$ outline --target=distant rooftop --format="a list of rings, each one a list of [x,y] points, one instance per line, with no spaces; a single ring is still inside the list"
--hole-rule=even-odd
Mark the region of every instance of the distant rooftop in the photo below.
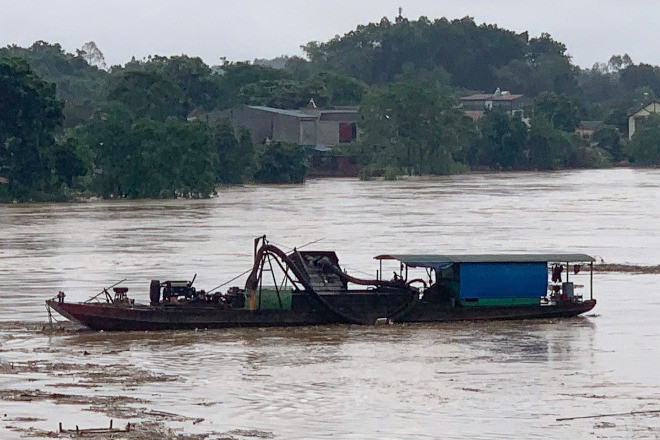
[[[468,96],[460,98],[460,101],[512,101],[524,97],[524,95],[520,94],[511,94],[507,92],[503,92],[500,94],[475,94]]]
[[[577,129],[580,130],[589,130],[594,131],[604,123],[603,121],[581,121]]]
[[[261,111],[274,113],[305,119],[316,119],[319,115],[328,114],[354,114],[358,111],[354,109],[324,109],[304,110],[282,109],[264,106],[246,106],[250,108]]]
[[[302,118],[316,119],[315,115],[299,110],[291,110],[279,109],[271,107],[261,106],[248,106],[249,108],[266,112],[276,113],[284,115]]]
[[[656,100],[650,100],[640,106],[638,106],[629,111],[628,115],[629,117],[635,115],[636,113],[641,111],[652,104],[660,104],[660,101]]]
[[[484,117],[485,112],[484,111],[474,110],[467,110],[463,112],[465,113],[465,115],[469,117],[474,121],[477,121]]]

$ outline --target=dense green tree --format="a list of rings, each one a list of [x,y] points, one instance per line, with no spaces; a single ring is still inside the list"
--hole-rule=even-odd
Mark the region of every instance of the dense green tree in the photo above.
[[[316,78],[304,82],[292,80],[261,81],[253,84],[248,84],[241,88],[240,94],[242,103],[253,105],[259,105],[285,109],[300,108],[306,106],[313,98],[316,105],[320,107],[326,106],[329,101],[329,94],[324,84]]]
[[[535,96],[544,91],[559,93],[573,94],[578,91],[577,81],[578,69],[571,65],[568,58],[555,55],[544,55],[539,56],[537,62],[533,63],[526,59],[515,59],[496,71],[497,83],[500,87],[530,96]]]
[[[629,90],[633,90],[641,88],[648,88],[653,92],[654,96],[660,96],[660,68],[641,63],[637,65],[630,65],[620,71],[620,82]]]
[[[102,196],[135,197],[207,196],[213,192],[216,179],[217,153],[210,139],[209,126],[199,121],[189,122],[172,118],[163,121],[144,117],[135,117],[132,112],[119,103],[113,103],[97,114],[95,118],[85,125],[80,126],[68,133],[68,141],[79,154],[88,171],[87,186],[93,192]]]
[[[558,95],[552,92],[543,92],[534,99],[534,112],[543,114],[553,123],[554,127],[569,132],[573,132],[577,127],[581,119],[582,112],[579,105],[565,95]]]
[[[186,116],[185,95],[181,88],[161,74],[153,71],[126,70],[114,75],[110,79],[108,87],[108,101],[118,101],[136,115],[147,116],[159,120],[164,120],[169,116],[182,117]]]
[[[424,16],[415,21],[403,19],[393,23],[386,19],[358,27],[353,31],[324,43],[311,42],[303,47],[312,65],[323,69],[345,73],[369,84],[391,83],[405,74],[409,77],[424,76],[424,72],[433,72],[439,67],[447,73],[453,86],[477,90],[494,90],[500,86],[533,96],[545,90],[561,93],[571,93],[576,91],[576,78],[579,70],[573,66],[563,44],[554,40],[546,33],[530,40],[527,33],[518,34],[490,25],[476,25],[471,17],[450,21],[444,18],[431,21]],[[313,70],[303,62],[297,61],[290,64],[300,72]]]
[[[74,145],[61,141],[54,148],[52,154],[52,168],[53,176],[57,184],[63,184],[70,188],[79,186],[77,180],[86,174],[86,170],[83,161]]]
[[[85,51],[79,51],[76,55],[64,52],[60,44],[52,44],[42,41],[38,41],[28,48],[23,48],[16,46],[9,46],[5,48],[0,48],[0,58],[19,57],[27,60],[33,71],[46,81],[56,84],[57,97],[63,101],[64,127],[71,127],[90,118],[94,111],[103,103],[106,83],[108,75],[106,71],[88,63]]]
[[[293,56],[287,59],[284,69],[295,79],[300,80],[304,80],[308,79],[312,76],[319,73],[319,66],[299,56]]]
[[[617,72],[629,66],[634,64],[629,55],[627,53],[622,56],[620,55],[612,55],[608,62],[606,67],[609,71],[613,72]]]
[[[530,39],[524,50],[524,56],[512,59],[509,63],[502,67],[497,69],[496,76],[500,87],[511,90],[531,96],[535,96],[544,91],[560,94],[564,93],[573,95],[578,91],[577,80],[579,69],[571,64],[570,58],[566,53],[566,46],[562,43],[555,41],[548,33],[543,33],[540,37]]]
[[[20,59],[6,58],[0,60],[0,175],[8,179],[8,184],[0,186],[0,197],[22,199],[39,197],[52,189],[50,170],[53,158],[54,138],[53,133],[63,120],[62,103],[56,96],[54,84],[46,82],[36,75],[25,60]]]
[[[330,72],[323,72],[303,80],[282,79],[261,81],[243,86],[240,91],[240,99],[243,103],[253,105],[261,105],[285,109],[305,107],[313,99],[318,108],[330,105],[356,105],[360,103],[366,90],[366,85],[355,79],[342,74]]]
[[[606,65],[597,63],[593,68],[583,70],[580,72],[578,81],[588,120],[604,120],[609,118],[613,118],[608,123],[619,127],[623,130],[622,124],[627,123],[625,114],[629,106],[633,99],[619,81],[618,73],[610,73]]]
[[[541,113],[534,116],[531,123],[528,141],[528,154],[527,159],[529,168],[543,170],[553,170],[562,168],[566,165],[567,159],[573,148],[571,141],[572,135],[555,128],[549,118],[544,114]]]
[[[479,167],[487,167],[491,169],[518,169],[527,165],[526,156],[528,126],[518,118],[512,117],[504,112],[495,110],[487,112],[479,122],[480,130],[480,135],[474,142],[468,158],[470,164]]]
[[[455,102],[447,90],[438,88],[431,84],[422,84],[415,82],[402,82],[380,89],[372,90],[365,99],[360,110],[362,118],[361,125],[364,135],[361,140],[363,154],[362,161],[377,167],[394,166],[412,173],[437,174],[446,174],[453,171],[458,158],[462,158],[473,134],[473,122],[455,107]]]
[[[121,75],[128,71],[145,72],[158,75],[176,85],[181,91],[180,99],[181,113],[185,115],[196,109],[210,110],[222,104],[221,75],[214,73],[210,67],[199,58],[183,55],[171,57],[155,56],[150,57],[145,61],[138,61],[134,60],[126,64],[125,68],[113,67],[113,76]]]
[[[245,103],[245,98],[241,94],[243,87],[252,84],[263,82],[272,83],[281,80],[286,80],[291,79],[289,74],[286,70],[251,64],[246,62],[242,62],[234,63],[226,62],[219,68],[220,80],[220,88],[221,100],[219,108],[230,108]]]
[[[349,105],[356,105],[361,102],[367,90],[367,86],[359,80],[346,75],[333,72],[322,72],[317,75],[318,81],[323,85],[329,96],[329,103],[336,106]]]
[[[294,144],[283,142],[273,142],[263,147],[259,152],[258,161],[258,168],[254,176],[254,180],[261,183],[303,183],[306,174],[307,164],[307,157],[304,147]]]
[[[291,57],[287,55],[281,55],[281,56],[270,59],[255,58],[252,63],[253,65],[257,65],[261,66],[274,68],[279,69],[284,69]]]
[[[626,134],[628,131],[628,113],[623,106],[615,107],[608,112],[604,119],[604,123],[608,125],[616,127],[619,131],[619,133]]]
[[[530,39],[526,51],[526,58],[533,64],[538,63],[543,56],[548,55],[552,55],[566,57],[567,48],[564,44],[553,39],[549,33],[542,33],[539,37]]]
[[[251,179],[256,165],[256,153],[248,131],[242,127],[237,132],[228,121],[224,121],[211,128],[211,140],[218,156],[217,175],[217,181],[221,183],[230,184],[235,184],[242,183]]]
[[[593,133],[592,140],[597,143],[598,147],[610,154],[613,160],[618,162],[625,159],[621,142],[621,135],[617,127],[609,125],[602,125]]]
[[[641,123],[639,128],[636,129],[634,134],[626,149],[633,163],[638,165],[651,166],[656,166],[660,165],[660,116],[656,115],[652,115]]]

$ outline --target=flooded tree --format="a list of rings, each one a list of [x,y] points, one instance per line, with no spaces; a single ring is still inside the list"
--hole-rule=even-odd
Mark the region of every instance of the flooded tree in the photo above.
[[[296,144],[281,142],[272,142],[261,149],[258,156],[258,169],[255,174],[254,180],[261,183],[303,183],[306,175],[307,160],[307,156],[303,147]]]
[[[226,184],[237,184],[246,182],[251,180],[255,171],[256,163],[256,152],[248,130],[243,128],[236,131],[228,121],[222,121],[210,128],[210,138],[217,157],[217,162],[216,173],[218,182]]]
[[[137,117],[122,104],[115,102],[105,108],[87,124],[79,126],[68,133],[67,140],[83,159],[86,166],[85,188],[103,197],[155,198],[162,197],[206,197],[215,192],[217,155],[210,140],[208,125],[198,121],[189,122],[172,118],[162,121],[146,117]]]
[[[431,83],[421,83],[414,81],[404,81],[379,89],[373,89],[364,100],[360,110],[362,119],[361,127],[364,132],[361,142],[363,162],[376,168],[383,168],[393,166],[410,173],[421,174],[448,174],[455,170],[460,158],[464,156],[464,151],[469,145],[474,132],[474,126],[469,118],[455,106],[455,102],[448,90]]]
[[[61,125],[63,118],[62,110],[63,104],[56,96],[54,84],[45,81],[35,74],[26,61],[19,59],[0,59],[0,140],[0,173],[4,183],[0,184],[0,199],[16,199],[23,200],[42,197],[53,190],[50,169],[53,158],[53,150],[55,145],[54,132]]]
[[[648,117],[635,132],[631,140],[626,149],[630,157],[632,162],[638,165],[651,166],[655,166],[660,165],[660,116],[654,114]]]
[[[512,117],[504,111],[493,110],[486,113],[479,123],[481,135],[475,139],[467,158],[470,165],[479,168],[484,167],[496,170],[502,170],[519,169],[526,166],[526,156],[528,132],[528,127],[520,118]]]

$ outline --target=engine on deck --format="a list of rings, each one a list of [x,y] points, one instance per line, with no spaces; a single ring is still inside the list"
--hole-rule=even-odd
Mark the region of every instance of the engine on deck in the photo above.
[[[191,281],[167,281],[161,282],[158,280],[152,280],[150,286],[150,301],[153,306],[160,303],[162,288],[162,301],[165,303],[173,303],[178,301],[179,297],[183,297],[188,300],[198,297],[196,288],[192,286],[194,279]]]
[[[204,290],[197,290],[193,285],[194,277],[192,281],[166,281],[152,280],[150,286],[150,305],[186,303],[206,303],[221,304],[231,308],[243,308],[245,304],[245,290],[237,287],[232,287],[225,293],[208,293]]]

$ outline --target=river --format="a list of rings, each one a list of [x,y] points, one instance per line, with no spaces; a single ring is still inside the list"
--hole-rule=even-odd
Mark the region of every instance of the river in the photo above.
[[[320,240],[307,248],[336,250],[342,263],[351,273],[376,275],[375,255],[385,253],[479,253],[561,251],[584,252],[608,263],[660,265],[660,170],[609,169],[535,173],[502,173],[368,182],[351,179],[313,179],[302,185],[229,187],[207,200],[110,200],[62,204],[0,205],[0,438],[42,435],[62,422],[65,428],[107,426],[110,417],[118,427],[130,422],[159,423],[180,434],[239,439],[265,438],[292,439],[326,438],[357,439],[660,438],[660,413],[556,421],[557,418],[660,410],[660,311],[659,274],[596,273],[594,293],[599,303],[591,314],[575,319],[364,327],[357,326],[158,332],[114,334],[66,329],[56,334],[41,330],[48,321],[43,301],[63,289],[69,301],[81,301],[124,278],[132,296],[147,302],[149,279],[189,279],[197,273],[196,286],[209,289],[250,268],[254,238],[265,233],[273,243],[289,248]]]

